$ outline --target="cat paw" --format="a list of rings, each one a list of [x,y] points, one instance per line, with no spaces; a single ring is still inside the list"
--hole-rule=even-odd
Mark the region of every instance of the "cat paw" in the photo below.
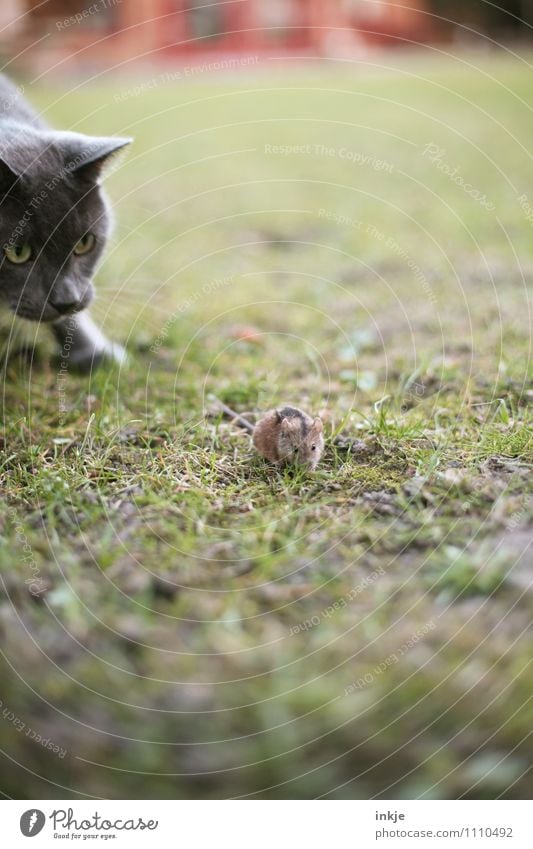
[[[70,355],[67,362],[67,368],[71,368],[73,372],[81,374],[89,374],[101,366],[110,365],[117,365],[122,366],[127,362],[128,358],[126,350],[118,343],[107,342],[104,347],[96,349],[91,349],[73,350]]]
[[[117,342],[107,342],[106,346],[97,355],[97,362],[112,364],[121,366],[126,364],[128,360],[128,356],[125,348]]]

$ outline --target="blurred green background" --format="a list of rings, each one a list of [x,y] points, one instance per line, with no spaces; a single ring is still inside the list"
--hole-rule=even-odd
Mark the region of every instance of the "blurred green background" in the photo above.
[[[97,282],[98,296],[93,312],[107,333],[130,349],[129,365],[58,383],[57,369],[44,355],[32,363],[13,360],[5,370],[0,569],[2,792],[14,797],[265,798],[495,798],[530,798],[531,594],[527,548],[531,538],[530,334],[528,288],[532,265],[531,55],[492,54],[401,56],[350,69],[337,63],[230,78],[117,78],[112,84],[26,85],[26,93],[53,125],[92,134],[133,135],[136,142],[106,181],[118,223]],[[270,469],[250,452],[245,435],[218,414],[211,393],[251,416],[283,400],[323,414],[329,441],[323,462],[314,476]],[[39,581],[37,598],[28,591],[28,577]]]

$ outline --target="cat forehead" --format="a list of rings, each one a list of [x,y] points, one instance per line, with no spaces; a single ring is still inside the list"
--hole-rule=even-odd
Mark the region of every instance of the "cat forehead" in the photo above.
[[[92,198],[78,196],[79,192],[71,187],[55,186],[51,181],[33,181],[29,185],[15,187],[5,199],[0,202],[0,239],[4,241],[29,242],[33,245],[46,245],[52,250],[60,245],[74,243],[88,230],[101,234],[107,232],[107,222],[104,205],[96,189],[88,191]]]
[[[55,226],[57,219],[75,221],[96,210],[101,215],[102,204],[99,200],[98,188],[84,186],[71,179],[65,178],[52,170],[48,172],[28,173],[18,180],[0,206],[11,215],[23,215],[25,221],[34,225]]]
[[[19,136],[7,135],[0,147],[0,159],[7,164],[13,173],[19,177],[18,184],[22,186],[40,174],[50,174],[58,171],[61,167],[62,163],[59,151],[48,145],[36,134],[25,132]]]

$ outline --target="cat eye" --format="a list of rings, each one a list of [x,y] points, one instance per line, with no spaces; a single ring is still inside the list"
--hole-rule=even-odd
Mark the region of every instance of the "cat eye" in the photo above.
[[[75,246],[73,250],[75,255],[80,256],[89,253],[94,247],[96,243],[96,238],[93,233],[88,233],[82,237]]]
[[[4,253],[9,262],[16,264],[22,264],[27,262],[32,257],[32,249],[30,245],[26,243],[23,244],[4,247]]]

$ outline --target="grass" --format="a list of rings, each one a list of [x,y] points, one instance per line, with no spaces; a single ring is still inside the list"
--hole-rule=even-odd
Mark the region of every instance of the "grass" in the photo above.
[[[118,79],[70,90],[34,87],[30,95],[55,125],[95,134],[120,133],[136,136],[130,155],[107,181],[117,212],[117,230],[98,278],[99,295],[93,312],[109,335],[127,343],[130,363],[62,383],[45,354],[32,365],[10,360],[4,380],[0,584],[2,792],[15,797],[207,798],[244,797],[530,798],[531,662],[530,624],[533,604],[526,558],[532,523],[529,317],[526,285],[533,263],[531,232],[520,198],[528,186],[531,92],[528,69],[521,58],[478,57],[467,76],[461,56],[444,61],[398,60],[396,72],[325,69],[158,86],[131,97],[131,81]],[[286,400],[323,416],[328,440],[323,462],[314,474],[269,467],[251,452],[246,435],[219,415],[213,395],[250,416]],[[478,194],[474,197],[448,175],[454,168]],[[424,152],[429,144],[445,151],[437,161]]]

